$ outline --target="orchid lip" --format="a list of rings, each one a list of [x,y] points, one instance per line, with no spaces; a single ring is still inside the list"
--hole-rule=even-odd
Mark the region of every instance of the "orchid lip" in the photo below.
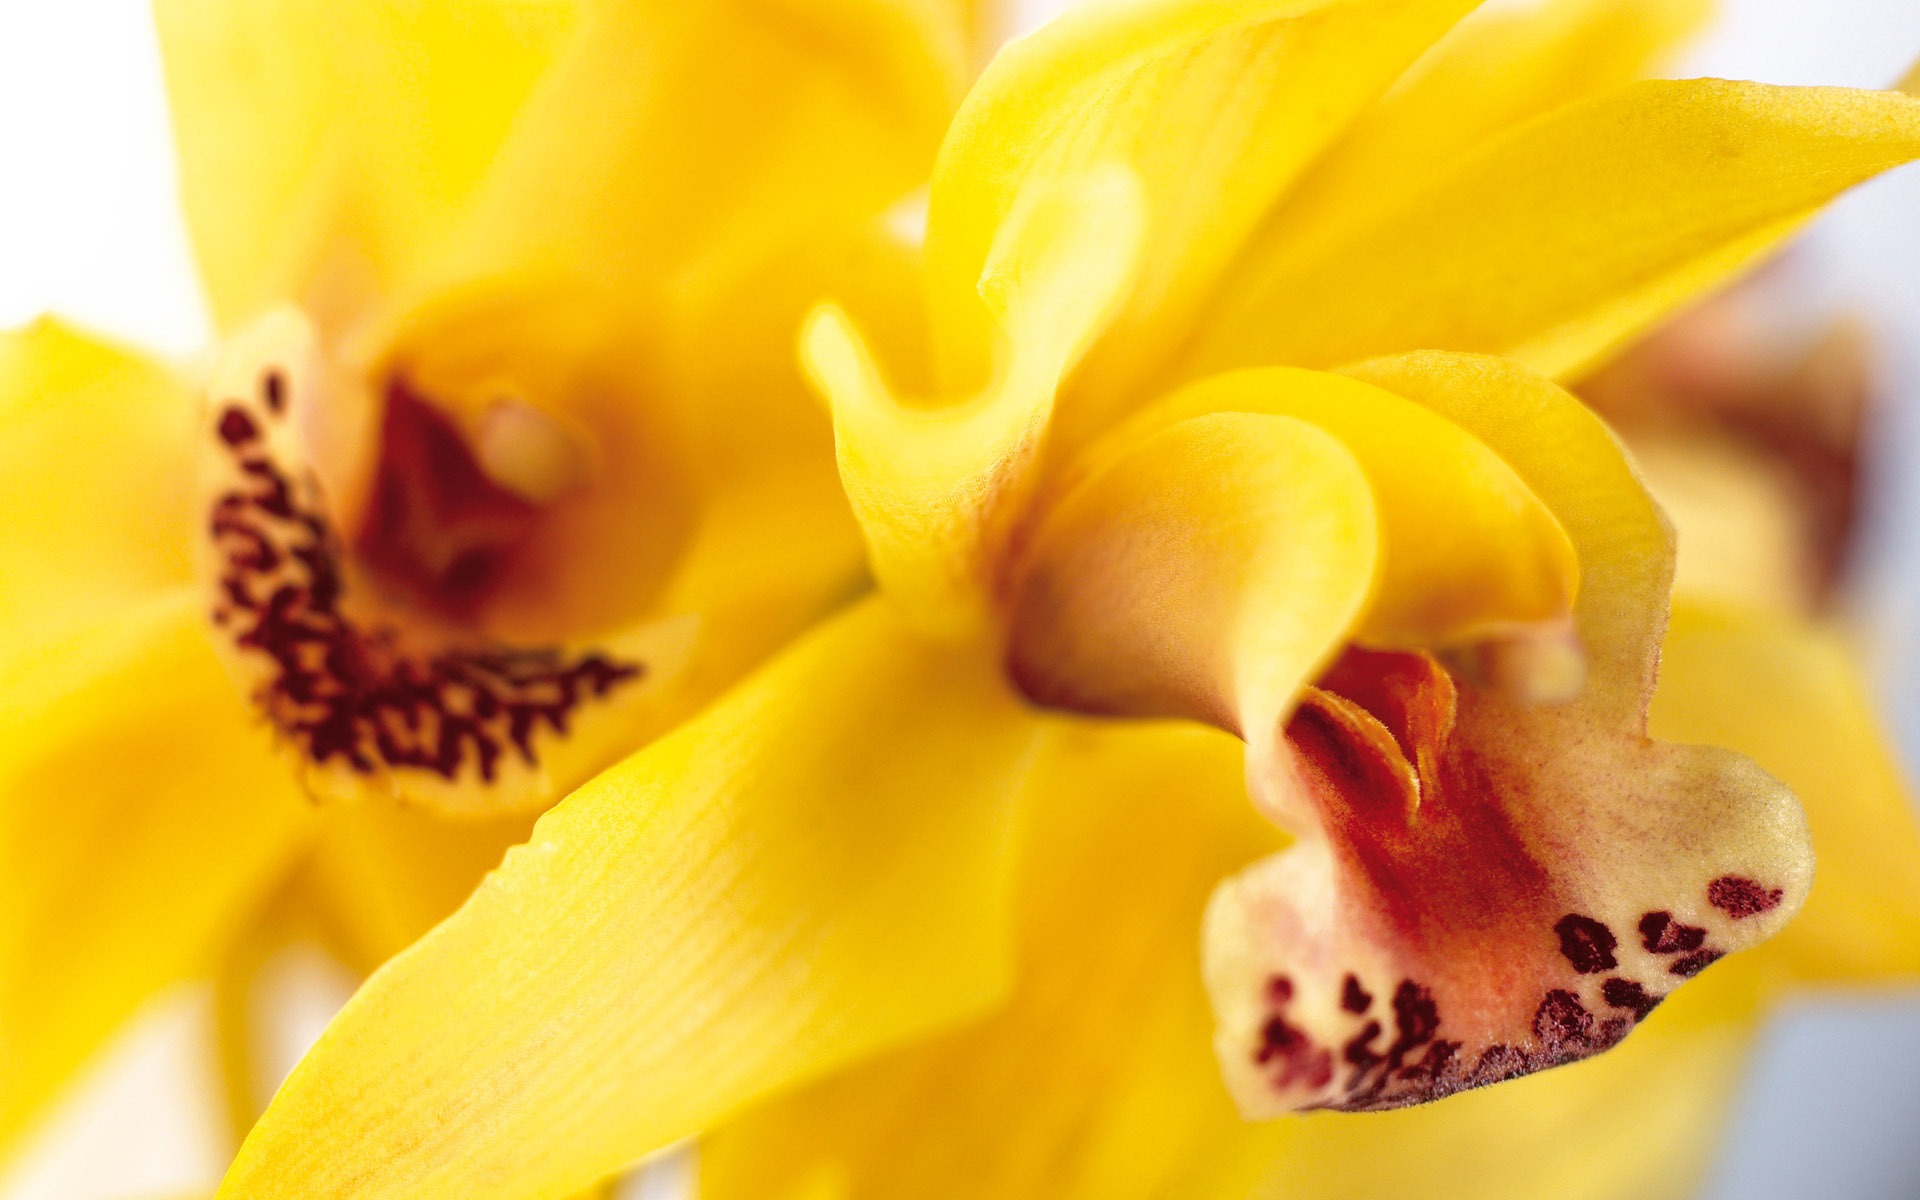
[[[343,538],[318,475],[302,461],[296,418],[310,407],[297,371],[268,364],[243,388],[232,378],[218,379],[209,416],[214,465],[207,533],[214,583],[211,619],[259,710],[307,765],[363,778],[418,771],[450,783],[498,784],[509,770],[538,771],[542,738],[567,736],[575,712],[647,674],[647,666],[597,651],[505,645],[476,631],[472,623],[497,575],[510,568],[513,543],[537,529],[540,507],[501,488],[481,469],[456,427],[401,379],[392,379],[385,393],[379,450],[358,532]]]

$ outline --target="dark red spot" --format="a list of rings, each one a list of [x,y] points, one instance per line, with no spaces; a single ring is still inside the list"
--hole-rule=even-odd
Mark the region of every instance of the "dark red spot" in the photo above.
[[[1687,955],[1673,961],[1668,969],[1671,974],[1683,978],[1690,978],[1698,974],[1710,965],[1725,955],[1721,950],[1705,949]]]
[[[241,408],[228,406],[222,411],[217,427],[218,435],[229,447],[239,447],[258,439],[259,433],[257,425]]]
[[[1348,1084],[1348,1091],[1357,1091],[1370,1073],[1384,1059],[1384,1055],[1374,1048],[1373,1043],[1384,1031],[1382,1025],[1376,1020],[1369,1020],[1360,1032],[1343,1045],[1342,1054],[1345,1061],[1355,1068]]]
[[[1533,1032],[1545,1052],[1555,1056],[1570,1056],[1589,1041],[1593,1032],[1593,1017],[1574,993],[1561,989],[1554,989],[1547,992],[1536,1012],[1533,1023]]]
[[[1267,992],[1269,1001],[1274,1004],[1283,1005],[1291,1001],[1294,994],[1294,987],[1290,978],[1285,975],[1274,975],[1268,980]]]
[[[1301,1031],[1290,1024],[1280,1015],[1269,1017],[1262,1030],[1261,1043],[1254,1060],[1260,1065],[1278,1064],[1279,1068],[1272,1080],[1274,1088],[1285,1089],[1301,1082],[1310,1088],[1322,1088],[1331,1082],[1333,1074],[1332,1056],[1328,1050],[1317,1046]]]
[[[270,369],[264,373],[261,382],[261,391],[263,400],[268,411],[277,417],[285,411],[286,399],[285,377],[278,369]]]
[[[1643,1020],[1661,1002],[1662,997],[1652,996],[1639,982],[1616,977],[1606,980],[1603,986],[1603,997],[1609,1005],[1633,1012],[1636,1020]]]
[[[1439,1039],[1429,1044],[1422,1059],[1403,1067],[1399,1073],[1399,1079],[1433,1085],[1440,1085],[1446,1080],[1455,1063],[1455,1058],[1462,1044],[1456,1041]]]
[[[1643,945],[1649,952],[1659,954],[1673,954],[1697,950],[1704,942],[1707,932],[1704,928],[1688,926],[1675,921],[1668,911],[1656,911],[1643,914],[1638,925]]]
[[[1397,988],[1392,1001],[1398,1035],[1395,1050],[1403,1053],[1429,1041],[1438,1030],[1440,1022],[1437,1005],[1429,991],[1410,980],[1404,980]]]
[[[1532,1062],[1530,1056],[1517,1047],[1504,1044],[1495,1044],[1483,1051],[1471,1074],[1472,1081],[1478,1085],[1490,1084],[1513,1078],[1529,1070]]]
[[[1748,878],[1729,875],[1714,880],[1708,885],[1707,896],[1710,903],[1736,920],[1750,917],[1772,910],[1782,901],[1784,893],[1780,888],[1768,889]]]
[[[1356,975],[1348,974],[1344,979],[1342,993],[1342,1006],[1347,1012],[1357,1015],[1365,1014],[1370,1007],[1373,999],[1372,995],[1364,990]]]
[[[1430,991],[1409,979],[1399,983],[1391,999],[1396,1037],[1383,1053],[1373,1050],[1372,1041],[1382,1031],[1378,1022],[1370,1021],[1358,1037],[1348,1042],[1342,1052],[1355,1069],[1341,1107],[1363,1109],[1413,1102],[1412,1089],[1390,1087],[1398,1080],[1406,1079],[1410,1054],[1433,1041],[1441,1023],[1437,1005]]]
[[[258,429],[243,411],[228,409],[218,429],[238,468],[235,485],[215,498],[207,529],[221,557],[215,621],[229,630],[238,648],[265,658],[271,669],[255,696],[270,719],[316,763],[338,762],[367,775],[383,767],[422,768],[452,781],[470,764],[482,780],[492,782],[509,747],[529,766],[537,763],[533,740],[543,729],[564,735],[574,710],[642,674],[642,667],[592,653],[570,657],[555,650],[486,646],[443,650],[426,656],[407,651],[393,629],[361,627],[344,613],[340,553],[327,519],[277,464],[257,450]]]
[[[1614,953],[1617,943],[1615,936],[1606,925],[1595,919],[1577,914],[1566,914],[1555,924],[1554,930],[1559,939],[1561,952],[1579,974],[1594,974],[1617,967]]]

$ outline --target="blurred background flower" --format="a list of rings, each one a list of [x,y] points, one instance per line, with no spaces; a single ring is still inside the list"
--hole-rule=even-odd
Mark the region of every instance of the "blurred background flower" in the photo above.
[[[1748,286],[1669,329],[1591,383],[1586,394],[1632,435],[1669,498],[1693,500],[1705,518],[1740,509],[1772,530],[1782,552],[1764,556],[1771,590],[1799,605],[1839,612],[1856,624],[1908,759],[1920,753],[1920,621],[1920,474],[1907,466],[1920,451],[1920,177],[1909,171],[1848,197],[1796,247]],[[60,6],[10,6],[0,14],[0,153],[9,184],[0,194],[0,327],[53,309],[103,332],[186,354],[206,344],[209,330],[174,201],[171,144],[152,28],[142,0],[72,0]],[[1754,1062],[1709,1197],[1920,1195],[1920,1151],[1911,1140],[1920,1107],[1920,998],[1806,998],[1773,1023]],[[165,998],[94,1067],[35,1150],[0,1180],[0,1199],[156,1196],[208,1187],[224,1167],[224,1134],[206,1064],[208,997],[190,989]],[[1722,18],[1674,73],[1884,87],[1920,52],[1920,11],[1907,0],[1829,0],[1816,10],[1796,0],[1721,0]],[[275,965],[264,1000],[295,1013],[284,1065],[298,1055],[300,1030],[316,1031],[351,983],[322,958],[294,954]],[[1751,578],[1740,560],[1683,553],[1683,569],[1706,581]],[[1057,0],[1024,3],[1028,24],[1060,6]],[[1663,455],[1666,448],[1711,445],[1711,455]],[[673,1195],[673,1179],[656,1175],[647,1194]]]

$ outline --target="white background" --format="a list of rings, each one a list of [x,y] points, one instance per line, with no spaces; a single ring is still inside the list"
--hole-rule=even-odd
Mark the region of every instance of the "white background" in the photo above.
[[[177,355],[196,350],[208,334],[174,198],[166,114],[154,41],[142,0],[0,0],[0,328],[52,310],[113,335]],[[1910,996],[1801,1002],[1773,1022],[1764,1038],[1709,1196],[1717,1200],[1805,1197],[1914,1200],[1920,1185],[1920,1003]],[[1920,747],[1920,653],[1914,644],[1920,598],[1920,429],[1920,167],[1849,196],[1816,231],[1812,245],[1814,305],[1863,307],[1887,333],[1894,406],[1878,439],[1875,509],[1864,616],[1877,637],[1881,683],[1910,758]],[[104,1056],[28,1159],[0,1181],[0,1200],[106,1200],[208,1190],[222,1167],[206,1070],[206,997],[190,988],[162,999]],[[1910,0],[1723,0],[1724,18],[1685,72],[1798,83],[1885,86],[1920,53],[1920,2]],[[283,986],[309,1008],[306,1026],[318,1027],[343,984],[321,962],[284,963]],[[1037,13],[1057,5],[1039,0],[1025,6]]]

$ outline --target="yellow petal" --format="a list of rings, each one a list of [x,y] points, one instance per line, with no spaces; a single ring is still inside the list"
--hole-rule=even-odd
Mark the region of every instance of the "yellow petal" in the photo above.
[[[46,318],[19,330],[0,333],[0,580],[0,659],[67,629],[80,627],[192,579],[192,531],[198,522],[191,494],[196,405],[186,388],[162,368]]]
[[[494,1197],[550,1195],[583,1185],[716,1121],[755,1097],[978,1012],[1005,993],[1010,967],[1008,818],[1033,726],[976,647],[935,650],[903,630],[882,604],[870,600],[809,637],[695,721],[592,782],[547,815],[463,909],[372,978],[292,1076],[238,1157],[223,1196]]]
[[[14,1137],[83,1059],[149,994],[207,965],[216,946],[291,855],[307,827],[308,807],[233,693],[207,640],[200,608],[192,592],[171,594],[97,628],[11,658],[0,681],[0,931],[0,1056],[7,1084],[0,1092],[0,1141]]]
[[[1577,371],[1675,307],[1725,279],[1846,188],[1920,155],[1920,100],[1899,94],[1697,80],[1637,82],[1555,111],[1486,144],[1358,222],[1275,230],[1240,263],[1208,320],[1189,369],[1199,374],[1242,363],[1335,364],[1424,347],[1504,354],[1555,376]]]
[[[971,387],[987,372],[991,325],[976,288],[1000,230],[1028,188],[1115,164],[1131,169],[1146,186],[1146,251],[1125,306],[1085,371],[1097,379],[1084,390],[1103,401],[1142,383],[1142,364],[1152,364],[1183,333],[1198,301],[1278,195],[1351,118],[1472,5],[1471,0],[1232,0],[1222,3],[1149,0],[1141,3],[1079,6],[1004,50],[987,69],[957,115],[934,174],[927,237],[931,294],[946,388]]]
[[[1493,136],[1569,102],[1642,78],[1658,56],[1705,21],[1711,7],[1706,0],[1552,0],[1520,9],[1483,9],[1456,26],[1383,98],[1360,115],[1340,140],[1316,163],[1252,239],[1248,253],[1257,258],[1273,251],[1266,241],[1365,220]]]
[[[1019,985],[1009,1005],[984,1021],[894,1053],[749,1112],[703,1140],[700,1152],[701,1193],[715,1200],[772,1200],[810,1196],[952,1198],[1118,1198],[1205,1194],[1192,1186],[1222,1168],[1220,1156],[1261,1129],[1241,1121],[1221,1088],[1208,1045],[1210,1019],[1198,977],[1194,936],[1209,889],[1219,877],[1274,847],[1280,837],[1244,803],[1238,743],[1215,731],[1193,725],[1074,723],[1051,727],[1026,785],[1024,849],[1018,907],[1022,932]]]
[[[1920,822],[1848,649],[1833,632],[1785,616],[1732,606],[1676,603],[1650,719],[1654,733],[1671,740],[1723,745],[1744,753],[1794,788],[1806,810],[1820,866],[1804,911],[1779,938],[1752,956],[1792,979],[1849,982],[1909,981],[1920,974]]]
[[[283,300],[298,297],[333,322],[418,269],[465,209],[520,107],[575,25],[573,0],[494,0],[458,5],[419,3],[329,5],[293,0],[157,0],[155,8],[172,108],[185,206],[205,285],[220,325],[234,328]]]
[[[942,633],[985,626],[1004,546],[1034,487],[1037,461],[1060,379],[1107,320],[1131,273],[1144,222],[1138,181],[1123,170],[1101,170],[1030,187],[1000,229],[978,287],[1005,336],[995,377],[970,399],[916,405],[899,397],[846,317],[831,306],[815,313],[802,336],[807,369],[832,406],[841,479],[861,523],[874,576],[917,626]]]
[[[1319,666],[1338,648],[1374,591],[1379,537],[1375,506],[1366,477],[1350,452],[1330,435],[1294,417],[1231,412],[1189,418],[1125,443],[1047,510],[1034,530],[1012,590],[1008,665],[1026,692],[1043,703],[1085,712],[1193,717],[1257,740],[1267,737]]]
[[[1583,575],[1574,623],[1594,662],[1588,685],[1567,703],[1537,704],[1469,675],[1453,676],[1419,655],[1350,651],[1321,681],[1286,728],[1287,741],[1250,739],[1250,781],[1256,801],[1301,837],[1297,845],[1225,883],[1210,908],[1206,936],[1208,980],[1220,1021],[1216,1040],[1228,1085],[1249,1114],[1312,1106],[1371,1109],[1419,1102],[1600,1052],[1616,1043],[1669,992],[1725,953],[1755,944],[1779,929],[1806,895],[1811,867],[1804,818],[1782,785],[1730,751],[1650,743],[1642,732],[1672,561],[1670,536],[1604,426],[1563,390],[1500,360],[1431,354],[1366,365],[1358,375],[1430,406],[1498,451],[1556,516],[1579,552]]]
[[[1651,689],[1673,570],[1674,543],[1671,529],[1637,477],[1617,438],[1598,417],[1555,385],[1508,361],[1478,356],[1428,352],[1371,362],[1351,368],[1350,375],[1418,402],[1472,434],[1508,463],[1555,517],[1573,544],[1582,572],[1574,616],[1589,668],[1583,702],[1625,724],[1638,723]]]
[[[1374,599],[1354,637],[1370,644],[1428,646],[1462,642],[1520,624],[1555,620],[1568,614],[1576,592],[1580,565],[1559,523],[1514,471],[1474,436],[1417,403],[1352,379],[1283,367],[1229,373],[1196,383],[1139,415],[1089,452],[1088,458],[1173,422],[1213,412],[1265,413],[1306,420],[1340,440],[1363,468],[1373,492],[1381,524],[1381,574]]]
[[[584,27],[521,114],[470,223],[461,228],[441,274],[464,280],[507,273],[595,281],[617,301],[635,286],[659,288],[682,271],[779,247],[818,229],[841,227],[872,217],[923,179],[964,82],[965,50],[955,14],[947,5],[886,0],[722,0],[705,4],[597,4],[590,7]]]

